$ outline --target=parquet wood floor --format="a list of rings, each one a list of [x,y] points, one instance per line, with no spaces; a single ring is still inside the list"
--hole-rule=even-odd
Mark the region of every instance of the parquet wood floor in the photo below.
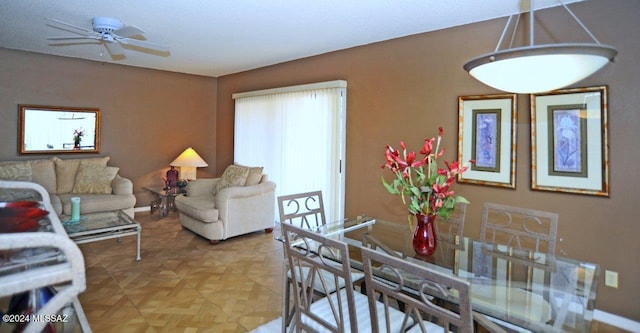
[[[125,237],[119,242],[109,240],[79,245],[85,257],[87,290],[79,297],[94,332],[246,332],[280,316],[282,300],[283,258],[282,245],[274,239],[275,233],[268,234],[259,232],[223,241],[213,247],[208,241],[181,227],[175,212],[162,219],[147,212],[140,212],[134,217],[142,225],[141,253],[142,261],[135,261],[135,237]]]

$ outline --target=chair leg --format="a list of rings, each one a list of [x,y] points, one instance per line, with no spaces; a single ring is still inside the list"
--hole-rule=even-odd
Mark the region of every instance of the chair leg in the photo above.
[[[284,295],[282,317],[282,333],[286,333],[291,323],[294,316],[295,309],[291,307],[290,301],[291,293],[291,280],[287,276],[288,269],[288,265],[286,263],[284,266],[284,277],[283,279],[284,283],[283,287]]]
[[[264,229],[266,233],[272,233],[273,232],[273,228],[268,228]]]

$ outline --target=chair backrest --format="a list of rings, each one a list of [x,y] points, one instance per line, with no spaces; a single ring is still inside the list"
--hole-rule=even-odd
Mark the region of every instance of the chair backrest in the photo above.
[[[444,332],[473,332],[473,318],[470,300],[470,283],[460,279],[431,269],[425,266],[421,266],[368,248],[362,248],[362,256],[365,274],[365,281],[370,307],[370,313],[373,332],[389,332],[389,328],[392,321],[388,316],[387,308],[394,305],[394,301],[404,305],[404,311],[407,316],[412,316],[417,322],[414,327],[419,328],[423,332],[439,330],[436,325],[444,328]],[[382,309],[374,305],[378,297],[386,307]],[[454,308],[442,306],[448,302],[458,305]],[[387,327],[379,327],[383,322]]]
[[[557,232],[558,215],[554,213],[491,203],[485,203],[483,207],[482,221],[480,232],[480,240],[490,243],[507,245],[513,248],[524,251],[534,251],[553,255],[555,252]]]
[[[465,203],[456,203],[453,213],[450,217],[446,219],[438,216],[435,221],[436,231],[438,235],[438,243],[444,242],[456,244],[456,236],[459,241],[463,238],[464,223],[465,223],[467,204]]]
[[[309,192],[282,196],[278,197],[278,203],[280,218],[280,223],[284,224],[286,223],[295,225],[301,227],[301,228],[312,229],[326,224],[326,220],[325,215],[322,195],[322,191],[312,191],[314,192]]]
[[[291,285],[294,297],[295,317],[294,324],[304,331],[310,331],[327,330],[333,332],[358,332],[357,318],[353,290],[349,252],[346,243],[326,237],[303,228],[298,227],[291,224],[283,223],[282,227],[284,239],[285,252],[288,262],[292,281]],[[317,311],[317,308],[312,307],[314,292],[318,287],[323,294],[332,296],[323,298],[323,302],[327,302],[329,311]],[[343,292],[332,293],[337,285],[344,285]]]

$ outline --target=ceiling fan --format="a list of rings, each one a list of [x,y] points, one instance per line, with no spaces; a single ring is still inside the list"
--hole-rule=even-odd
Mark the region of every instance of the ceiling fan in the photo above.
[[[144,33],[140,28],[129,25],[125,25],[118,19],[106,17],[94,17],[92,20],[92,30],[51,18],[47,18],[47,20],[54,22],[63,26],[49,25],[53,27],[80,35],[81,36],[53,37],[48,37],[49,40],[57,40],[61,41],[68,40],[81,40],[83,39],[96,40],[103,44],[114,59],[124,57],[124,49],[122,45],[135,47],[144,52],[146,50],[153,52],[165,53],[169,53],[169,47],[159,44],[135,38],[134,36],[141,37]]]

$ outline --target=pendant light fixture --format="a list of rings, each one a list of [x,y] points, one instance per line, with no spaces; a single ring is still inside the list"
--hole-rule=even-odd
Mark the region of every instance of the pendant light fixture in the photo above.
[[[529,11],[529,46],[511,48],[520,17],[518,13],[509,48],[503,50],[499,49],[514,17],[510,16],[499,40],[494,52],[479,56],[468,61],[463,67],[467,71],[474,77],[483,83],[499,90],[514,93],[540,93],[562,88],[577,82],[591,75],[614,59],[618,51],[613,47],[606,45],[602,45],[569,8],[559,0],[562,5],[596,43],[566,43],[534,45],[534,0],[530,0]]]

